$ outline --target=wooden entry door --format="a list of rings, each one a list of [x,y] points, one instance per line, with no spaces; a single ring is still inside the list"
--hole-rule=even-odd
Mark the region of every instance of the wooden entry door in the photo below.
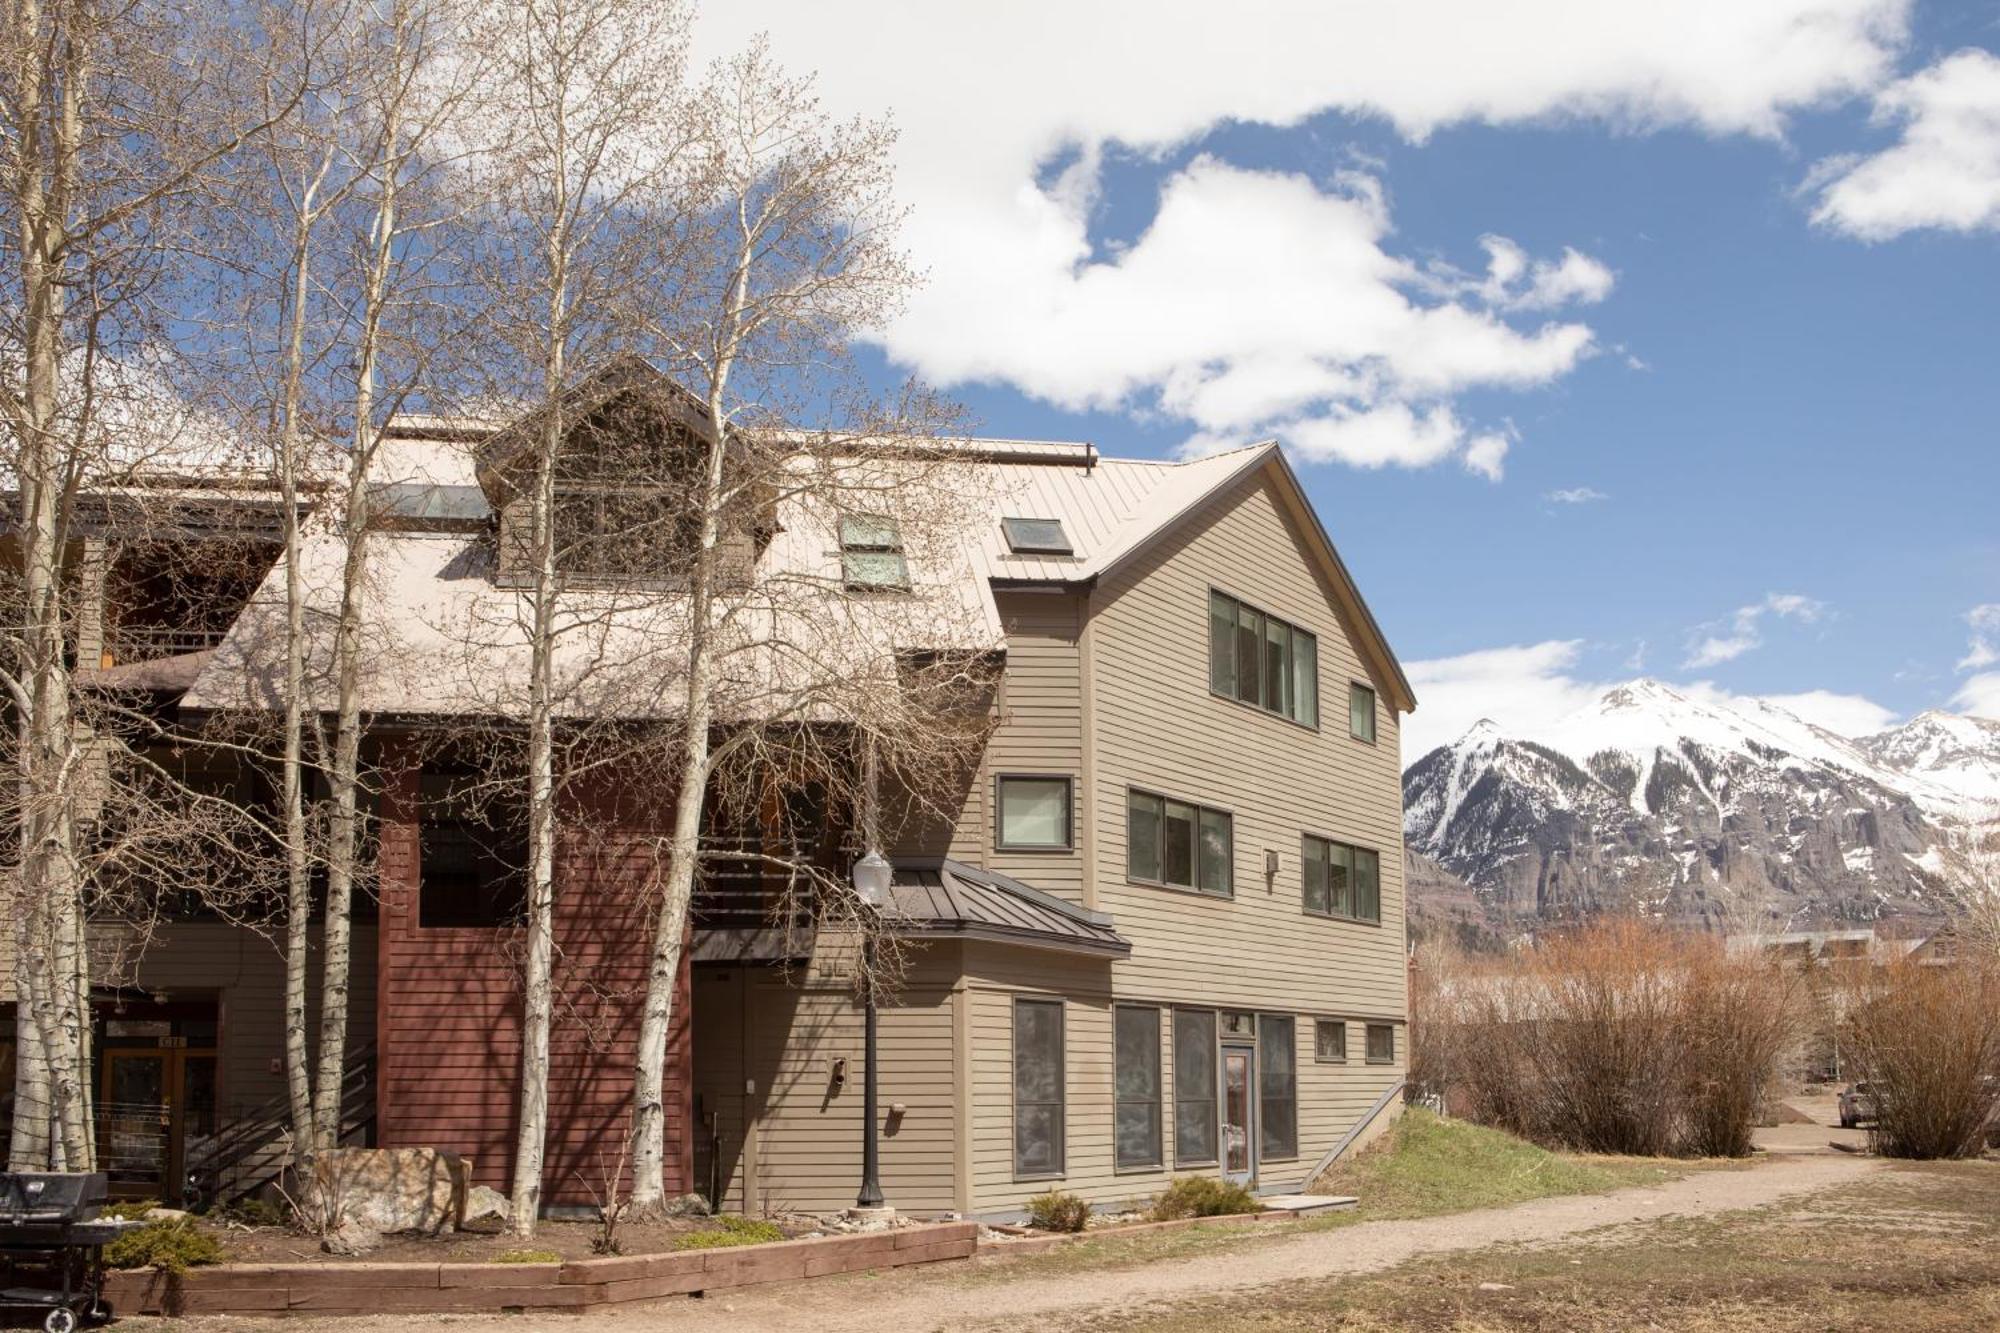
[[[215,1133],[217,1052],[212,1048],[158,1047],[104,1049],[98,1109],[100,1168],[108,1174],[111,1195],[123,1198],[155,1198],[170,1203],[180,1203],[184,1194],[188,1150]]]
[[[1257,1129],[1255,1099],[1255,1047],[1224,1044],[1221,1049],[1221,1100],[1222,1104],[1221,1139],[1222,1172],[1226,1179],[1247,1185],[1253,1184],[1256,1176]]]

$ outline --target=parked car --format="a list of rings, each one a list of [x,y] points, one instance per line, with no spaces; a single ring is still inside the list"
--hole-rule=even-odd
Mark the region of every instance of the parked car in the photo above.
[[[1877,1119],[1877,1104],[1870,1085],[1866,1082],[1856,1082],[1843,1089],[1838,1098],[1840,1127],[1852,1129],[1864,1122]]]

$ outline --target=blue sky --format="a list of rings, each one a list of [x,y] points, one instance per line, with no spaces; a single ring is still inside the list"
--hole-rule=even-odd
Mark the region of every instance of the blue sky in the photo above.
[[[816,70],[835,109],[898,117],[912,252],[933,282],[871,356],[885,379],[912,370],[953,390],[990,434],[1091,439],[1109,454],[1167,456],[1275,434],[1290,445],[1302,478],[1425,700],[1410,737],[1435,744],[1484,711],[1527,727],[1606,682],[1642,673],[1728,692],[1791,697],[1802,712],[1851,732],[1940,705],[2000,714],[2000,91],[2000,9],[1848,0],[1605,8],[1586,32],[1562,6],[1517,5],[1499,31],[1479,6],[1410,5],[1394,23],[1357,9],[1251,7],[1226,34],[1153,8],[1159,32],[1013,10],[1025,34],[883,4],[882,26],[847,32],[804,7],[770,2],[704,25],[704,42],[767,27],[781,59]]]

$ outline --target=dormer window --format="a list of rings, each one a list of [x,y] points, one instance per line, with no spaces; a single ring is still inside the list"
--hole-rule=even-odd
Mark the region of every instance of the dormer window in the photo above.
[[[1003,517],[1002,528],[1011,552],[1018,554],[1041,555],[1071,555],[1075,552],[1060,520],[1028,517]]]
[[[851,591],[901,591],[910,589],[910,581],[899,526],[893,518],[862,514],[843,514],[838,522],[844,586]]]

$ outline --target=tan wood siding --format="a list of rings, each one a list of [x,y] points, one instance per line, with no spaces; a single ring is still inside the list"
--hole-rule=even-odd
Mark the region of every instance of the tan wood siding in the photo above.
[[[286,1092],[282,1061],[284,1049],[284,967],[282,931],[274,939],[222,921],[168,921],[154,927],[141,952],[127,931],[103,925],[92,930],[92,950],[99,963],[92,970],[103,986],[134,988],[180,1000],[215,999],[218,1004],[218,1119],[224,1122],[262,1108]],[[350,1049],[374,1041],[376,1031],[375,986],[376,929],[373,923],[357,922],[354,927],[348,1030]],[[308,972],[309,1035],[316,1048],[321,966],[318,930],[313,931]]]
[[[1012,1001],[1020,993],[1065,999],[1065,1173],[1055,1184],[1105,1204],[1148,1197],[1172,1178],[1172,1006],[1241,1009],[1293,1017],[1299,1124],[1298,1157],[1263,1165],[1263,1184],[1292,1185],[1404,1074],[1406,989],[1399,733],[1384,681],[1371,678],[1332,596],[1271,484],[1259,473],[1245,479],[1090,594],[1074,675],[1064,676],[1046,639],[1029,636],[1011,597],[1005,722],[987,759],[992,771],[1061,771],[1087,734],[1091,753],[1074,761],[1093,786],[1079,807],[1089,812],[1094,906],[1109,912],[1133,948],[1130,958],[1107,964],[984,945],[967,947],[972,1209],[1009,1212],[1053,1182],[1015,1180],[1012,1167]],[[1318,639],[1321,726],[1313,730],[1209,691],[1208,593],[1212,587],[1312,631]],[[1234,896],[1227,900],[1129,882],[1126,873],[1126,790],[1133,786],[1228,810],[1232,814]],[[1161,1006],[1164,1165],[1158,1170],[1117,1170],[1113,1158],[1113,1005],[1123,1001]],[[1300,839],[1306,832],[1374,849],[1380,856],[1381,924],[1332,921],[1303,912]],[[1313,1020],[1323,1015],[1350,1018],[1349,1062],[1334,1066],[1313,1059]],[[1348,736],[1348,682],[1372,684],[1381,700],[1374,745]],[[1397,1059],[1393,1065],[1366,1064],[1362,1020],[1397,1021]],[[1041,888],[1083,895],[1052,868],[1008,865],[1007,871]],[[1087,680],[1091,726],[1058,734]],[[1265,876],[1265,850],[1277,851],[1277,873]]]

